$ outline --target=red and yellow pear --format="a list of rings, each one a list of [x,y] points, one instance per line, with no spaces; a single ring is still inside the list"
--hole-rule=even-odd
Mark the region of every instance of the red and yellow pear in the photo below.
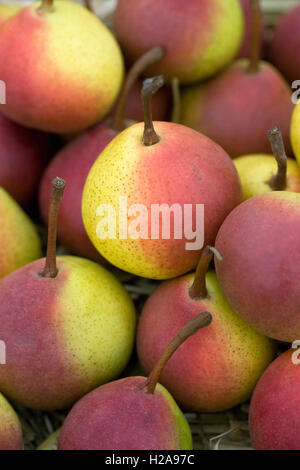
[[[56,133],[69,133],[81,131],[100,121],[111,109],[119,93],[123,77],[123,59],[119,46],[111,33],[99,19],[85,8],[77,3],[63,0],[42,0],[26,7],[3,23],[1,29],[0,52],[0,76],[6,85],[6,104],[2,104],[0,109],[8,117],[25,126]]]
[[[212,324],[199,332],[183,344],[179,351],[171,358],[162,372],[160,381],[170,392],[178,403],[188,411],[209,412],[224,411],[241,403],[249,398],[257,381],[274,356],[274,343],[256,331],[239,316],[230,306],[221,290],[214,272],[206,272],[214,253],[209,246],[202,253],[196,272],[173,280],[163,282],[148,299],[143,309],[138,328],[137,339],[137,349],[139,360],[145,371],[149,372],[174,333],[203,310],[209,310],[213,318]]]
[[[65,182],[57,177],[54,181],[49,214],[48,242],[46,259],[40,259],[27,265],[4,278],[0,285],[0,311],[1,339],[6,343],[6,363],[0,367],[0,388],[7,397],[25,406],[44,410],[66,408],[92,389],[101,384],[118,377],[127,363],[133,348],[135,329],[135,312],[133,304],[128,294],[116,278],[100,265],[86,259],[69,256],[56,256],[56,227],[57,213]]]
[[[0,450],[23,450],[23,441],[21,424],[18,417],[13,409],[4,396],[0,392]]]

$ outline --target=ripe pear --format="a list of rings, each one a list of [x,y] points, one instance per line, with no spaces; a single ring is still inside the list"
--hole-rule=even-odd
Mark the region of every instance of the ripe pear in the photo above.
[[[234,162],[240,178],[243,194],[243,201],[254,196],[275,190],[285,190],[295,192],[300,192],[300,167],[294,159],[286,157],[282,136],[278,128],[275,128],[269,132],[269,136],[273,150],[274,156],[265,154],[257,155],[247,155],[236,158]]]
[[[82,221],[81,210],[81,201],[84,184],[93,163],[108,144],[126,125],[126,107],[131,91],[147,64],[159,59],[163,52],[158,48],[154,48],[144,55],[140,57],[128,73],[111,122],[103,122],[81,134],[67,145],[53,158],[45,171],[41,182],[39,194],[39,203],[41,214],[45,224],[47,225],[48,210],[51,193],[51,182],[58,174],[68,182],[60,208],[58,224],[58,238],[61,243],[74,254],[92,259],[97,262],[106,263],[92,244],[87,235]]]
[[[292,117],[291,128],[291,140],[292,146],[294,153],[299,165],[300,165],[300,101],[295,107]]]
[[[235,62],[224,72],[206,83],[186,88],[182,93],[180,122],[206,135],[223,147],[226,152],[233,158],[243,155],[269,153],[269,144],[266,132],[277,125],[281,129],[287,153],[291,155],[289,133],[291,118],[294,106],[291,99],[291,91],[289,85],[278,71],[271,64],[259,60],[260,54],[260,9],[255,14],[252,45],[250,59],[241,59]],[[258,0],[253,3],[258,7]]]
[[[0,163],[0,184],[17,202],[23,206],[29,205],[37,191],[41,174],[47,162],[47,158],[54,148],[53,143],[53,139],[47,134],[29,129],[23,127],[6,118],[3,114],[0,113],[0,138],[1,142]]]
[[[197,264],[199,252],[203,245],[195,243],[191,249],[186,249],[187,235],[182,233],[182,237],[174,234],[174,223],[168,235],[163,235],[159,230],[159,225],[151,215],[155,203],[160,208],[177,204],[176,208],[183,212],[185,204],[190,204],[190,217],[196,224],[196,204],[205,204],[205,230],[204,237],[207,243],[213,243],[217,230],[228,213],[241,201],[241,188],[235,167],[229,157],[222,148],[206,137],[184,126],[165,122],[154,122],[155,131],[151,119],[150,103],[151,93],[163,83],[160,76],[145,81],[143,91],[145,115],[145,126],[141,123],[131,126],[112,140],[92,166],[85,184],[82,202],[83,221],[89,237],[102,256],[119,268],[134,274],[155,279],[164,279],[174,277],[189,271]],[[124,217],[119,219],[120,197],[125,203]],[[198,226],[196,233],[202,232]],[[117,218],[115,227],[113,218]],[[104,209],[104,213],[98,212]]]
[[[18,417],[13,409],[4,396],[0,392],[0,450],[23,450],[23,440],[22,433],[21,424]],[[3,367],[3,365],[0,366]]]
[[[143,309],[138,328],[137,339],[137,348],[139,360],[144,369],[148,373],[166,345],[177,330],[203,310],[209,310],[213,318],[212,324],[189,339],[170,360],[162,372],[160,381],[183,407],[188,410],[207,412],[225,411],[241,403],[249,398],[257,381],[274,356],[274,343],[256,331],[239,316],[230,306],[221,290],[214,272],[206,272],[213,255],[207,247],[203,252],[199,262],[197,272],[172,280],[163,282],[148,299]]]
[[[290,9],[284,14],[282,16],[276,26],[270,47],[269,60],[277,67],[290,83],[300,78],[300,60],[297,53],[294,52],[300,49],[300,5],[297,5]]]
[[[166,55],[162,60],[148,70],[149,74],[164,74],[169,82],[173,76],[178,77],[181,83],[193,83],[210,77],[227,65],[235,56],[241,44],[243,32],[243,15],[239,0],[190,0],[183,5],[181,0],[165,0],[161,2],[154,0],[119,0],[114,16],[114,31],[128,61],[132,62],[142,53],[154,46],[160,46],[165,49]]]
[[[251,438],[253,447],[258,450],[300,450],[300,398],[299,394],[300,382],[299,352],[291,349],[285,352],[281,355],[269,366],[260,379],[256,387],[251,401],[249,418]]]
[[[41,245],[40,239],[37,230],[33,223],[27,215],[14,199],[0,186],[0,279],[21,267],[42,256]]]
[[[21,5],[13,4],[0,4],[0,24],[4,22],[7,19],[12,16],[16,13],[21,9]]]
[[[68,133],[80,131],[100,121],[111,109],[118,95],[123,77],[123,59],[118,45],[111,33],[97,17],[79,4],[63,0],[45,0],[29,5],[3,23],[1,30],[0,51],[0,75],[7,88],[6,104],[1,106],[1,111],[15,121],[28,127],[56,133]]]
[[[0,389],[10,398],[28,407],[42,409],[56,409],[68,407],[93,388],[118,376],[125,366],[132,352],[135,330],[135,315],[133,303],[124,288],[112,274],[96,263],[79,257],[65,256],[56,257],[56,222],[58,209],[64,186],[63,180],[56,178],[53,183],[53,190],[49,212],[49,234],[46,260],[40,259],[27,265],[4,278],[0,285],[0,312],[1,338],[6,344],[7,355],[6,364],[0,367]]]
[[[215,260],[217,274],[220,285],[232,308],[257,330],[268,336],[282,341],[291,342],[300,337],[300,292],[298,286],[298,280],[300,276],[300,194],[286,191],[275,191],[250,198],[231,212],[222,225],[217,236],[215,247],[222,253],[223,261]]]
[[[72,409],[64,422],[59,439],[59,450],[192,450],[192,436],[186,419],[170,394],[158,381],[162,370],[170,357],[183,342],[200,328],[207,326],[211,321],[211,315],[207,312],[203,312],[186,325],[167,347],[159,359],[148,378],[142,377],[130,377],[110,383],[98,388],[81,399]],[[181,378],[179,373],[177,378]]]

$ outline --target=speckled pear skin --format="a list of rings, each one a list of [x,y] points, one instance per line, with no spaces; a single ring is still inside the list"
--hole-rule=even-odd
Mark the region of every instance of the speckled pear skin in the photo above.
[[[249,418],[251,439],[253,447],[257,450],[300,450],[300,419],[299,415],[300,405],[299,386],[300,388],[300,370],[299,363],[293,363],[293,356],[296,352],[297,359],[299,359],[299,353],[294,349],[290,349],[282,354],[269,366],[260,379],[253,394],[250,406]]]
[[[0,279],[13,271],[42,256],[41,243],[37,230],[33,223],[24,211],[10,195],[0,186]]]
[[[205,204],[205,244],[212,244],[218,229],[226,216],[241,200],[241,189],[236,170],[231,160],[221,147],[197,132],[181,125],[163,122],[154,122],[154,126],[160,139],[159,143],[146,147],[142,142],[144,125],[140,123],[132,126],[121,133],[105,148],[92,167],[85,184],[82,202],[83,221],[88,235],[95,247],[109,262],[123,270],[148,278],[163,279],[174,277],[189,271],[195,267],[199,258],[199,250],[187,250],[184,235],[182,239],[174,239],[173,223],[171,226],[171,239],[162,239],[161,233],[159,239],[133,239],[130,234],[124,240],[119,237],[119,197],[127,196],[128,209],[132,204],[142,204],[148,209],[148,234],[151,235],[151,204],[167,204],[171,206],[176,203],[183,208],[185,204],[194,204],[193,220],[195,221],[195,204]],[[97,214],[97,208],[103,204],[111,204],[115,209],[117,217],[117,238],[98,238],[97,227],[101,218]],[[128,228],[134,217],[128,217]]]
[[[54,0],[53,11],[40,11],[41,2],[37,2],[23,9],[4,23],[1,29],[0,54],[0,77],[7,85],[6,104],[0,106],[1,111],[17,122],[26,126],[56,133],[68,133],[80,131],[98,122],[109,112],[119,92],[123,77],[123,61],[119,46],[110,32],[99,19],[85,8],[76,3],[62,0]]]
[[[217,236],[215,245],[223,257],[222,262],[215,260],[217,276],[221,287],[232,307],[249,323],[259,331],[268,336],[286,342],[291,342],[300,337],[300,294],[298,280],[300,276],[300,194],[286,191],[276,191],[256,196],[247,200],[233,210],[223,223]]]
[[[87,235],[83,225],[81,213],[81,204],[83,188],[88,174],[93,164],[101,152],[106,146],[118,133],[106,124],[101,123],[82,134],[63,148],[51,161],[43,174],[39,192],[39,205],[44,224],[48,225],[48,214],[51,192],[51,182],[58,175],[67,182],[63,198],[60,205],[57,234],[60,242],[73,253],[79,256],[85,257],[101,263],[105,262],[98,252],[92,244]]]
[[[210,311],[214,320],[208,327],[200,330],[183,344],[169,360],[161,374],[160,381],[169,391],[178,403],[186,409],[201,412],[214,412],[227,410],[248,399],[258,379],[274,356],[275,348],[273,342],[256,331],[232,310],[218,284],[215,273],[209,272],[206,276],[208,298],[193,301],[188,294],[194,278],[194,273],[169,281],[163,282],[148,299],[143,309],[138,328],[137,339],[137,348],[139,360],[146,372],[150,371],[160,355],[171,339],[186,323],[203,311]]]
[[[161,3],[154,0],[119,0],[114,17],[114,31],[128,61],[132,62],[149,49],[155,46],[162,46],[166,52],[165,57],[155,65],[148,69],[148,75],[164,74],[167,80],[175,76],[184,84],[192,83],[208,78],[230,63],[237,53],[242,41],[244,27],[243,14],[239,0],[190,0],[186,2],[183,9],[181,0],[165,0]]]
[[[266,132],[278,125],[281,130],[287,154],[291,155],[291,147],[289,133],[292,114],[294,106],[291,99],[291,90],[288,84],[278,71],[270,64],[261,61],[258,73],[248,73],[249,61],[246,59],[241,59],[232,64],[226,71],[203,84],[187,88],[182,93],[180,122],[206,135],[223,147],[226,152],[233,158],[243,155],[265,153],[270,153],[270,144]]]
[[[16,13],[21,9],[21,5],[5,4],[0,4],[0,24],[4,22],[7,19],[12,16]]]
[[[0,283],[0,309],[1,339],[6,342],[7,364],[0,367],[0,388],[6,396],[28,407],[46,410],[65,408],[71,405],[82,396],[97,386],[118,377],[127,363],[132,351],[135,332],[135,311],[132,301],[123,287],[112,274],[96,263],[82,258],[65,256],[57,258],[58,274],[54,279],[41,277],[40,273],[44,265],[44,260],[39,260],[24,267],[8,276]]]
[[[157,384],[154,394],[149,394],[142,388],[145,384],[146,377],[129,377],[105,385],[96,389],[81,399],[72,409],[65,421],[59,439],[59,450],[192,450],[192,436],[186,419],[170,394],[163,386]]]
[[[300,165],[300,103],[295,106],[295,108],[292,117],[291,128],[290,137],[291,135],[291,140],[293,151],[299,165]]]
[[[0,450],[23,450],[23,441],[21,425],[20,421],[15,412],[4,396],[0,392]]]
[[[273,155],[262,154],[258,155],[246,155],[234,159],[234,163],[238,172],[242,187],[243,197],[243,201],[257,195],[273,191],[271,187],[268,183],[277,173],[277,164]],[[287,184],[286,191],[295,192],[300,192],[300,167],[294,159],[288,158],[287,163]]]

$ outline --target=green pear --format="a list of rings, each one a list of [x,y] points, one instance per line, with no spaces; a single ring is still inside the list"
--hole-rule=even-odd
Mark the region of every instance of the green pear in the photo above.
[[[0,450],[19,450],[23,448],[23,442],[21,424],[15,412],[4,396],[0,392]]]

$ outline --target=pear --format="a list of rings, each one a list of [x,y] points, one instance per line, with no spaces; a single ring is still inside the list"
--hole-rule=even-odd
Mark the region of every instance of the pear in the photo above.
[[[243,194],[243,201],[254,196],[275,190],[285,190],[289,191],[300,192],[300,169],[297,163],[294,159],[288,158],[287,159],[281,133],[279,128],[275,128],[268,132],[274,156],[265,154],[257,155],[247,155],[236,158],[234,162],[240,178]]]
[[[251,400],[249,417],[251,438],[253,447],[258,450],[300,450],[300,398],[299,394],[300,380],[299,352],[291,349],[286,351],[281,355],[269,366],[260,379],[256,387]]]
[[[42,254],[41,249],[41,244],[39,236],[35,226],[28,216],[13,198],[0,186],[0,279],[12,272],[34,260],[40,258]]]
[[[160,381],[187,411],[212,412],[227,410],[243,402],[249,398],[257,381],[274,356],[274,343],[256,331],[239,316],[229,305],[219,285],[214,272],[206,272],[215,251],[207,246],[201,256],[196,273],[189,274],[173,280],[163,282],[148,299],[143,309],[138,328],[137,339],[137,348],[139,360],[145,371],[149,372],[174,332],[204,309],[211,312],[214,321],[210,326],[200,331],[184,344],[170,360],[162,372]]]
[[[289,9],[279,20],[275,28],[274,35],[270,45],[269,59],[281,72],[285,76],[289,83],[299,79],[300,75],[300,60],[295,51],[299,50],[300,44],[300,5],[295,5],[294,7]]]
[[[13,409],[4,396],[0,392],[0,450],[23,450],[23,440],[22,433],[21,424],[18,417]]]
[[[33,199],[37,191],[43,169],[46,165],[48,158],[54,150],[54,139],[50,135],[30,129],[25,128],[15,123],[0,113],[0,138],[1,142],[0,163],[0,184],[17,202],[23,206],[27,206]]]
[[[56,133],[68,133],[80,131],[100,121],[111,109],[118,95],[123,77],[123,61],[119,46],[110,32],[98,18],[79,4],[63,0],[42,0],[26,7],[3,23],[1,29],[0,52],[0,77],[6,84],[7,91],[6,104],[1,106],[1,111],[12,119],[25,126]]]
[[[300,101],[295,107],[292,117],[291,128],[291,140],[292,146],[294,153],[299,165],[300,165]]]
[[[300,194],[287,191],[274,191],[253,197],[244,202],[234,209],[225,220],[218,233],[215,245],[224,258],[222,262],[215,259],[217,276],[221,287],[230,304],[234,310],[256,329],[267,336],[282,341],[291,342],[300,337],[300,293],[298,285],[300,274]]]
[[[180,345],[198,330],[210,324],[212,316],[207,312],[203,312],[191,321],[176,335],[160,357],[148,378],[140,377],[130,377],[113,382],[98,388],[81,399],[72,409],[64,422],[59,438],[59,450],[192,450],[192,438],[188,423],[169,392],[158,382],[161,372],[166,363]]]
[[[206,137],[182,125],[164,122],[152,122],[151,113],[151,94],[163,84],[163,77],[156,77],[145,81],[142,92],[145,114],[145,124],[140,123],[132,126],[122,132],[110,142],[95,162],[88,175],[83,192],[82,205],[83,220],[88,236],[101,255],[114,265],[128,272],[149,278],[162,279],[174,277],[189,271],[196,266],[203,245],[196,240],[190,250],[186,248],[187,238],[182,229],[181,237],[170,224],[170,233],[166,235],[159,232],[159,225],[151,215],[154,208],[175,208],[183,212],[186,204],[190,205],[191,217],[197,226],[196,234],[190,237],[194,239],[200,232],[196,218],[196,205],[205,204],[205,239],[207,243],[213,243],[217,230],[228,213],[240,202],[241,196],[240,184],[236,170],[231,160],[222,148]],[[121,200],[126,201],[128,209],[123,218],[118,218]]]
[[[4,278],[0,285],[0,311],[1,339],[5,342],[7,354],[6,364],[0,367],[0,388],[6,396],[28,407],[48,410],[68,407],[93,388],[118,376],[126,365],[132,351],[135,332],[135,311],[132,301],[123,287],[113,275],[98,264],[82,258],[67,256],[56,257],[56,223],[59,204],[65,184],[63,180],[56,178],[53,183],[53,189],[49,213],[48,243],[46,260],[40,259],[27,265]]]
[[[274,66],[264,61],[260,61],[260,36],[261,14],[258,0],[252,0],[255,14],[254,18],[253,37],[250,58],[236,61],[222,73],[211,80],[201,84],[186,88],[182,93],[181,112],[181,123],[203,133],[222,146],[227,153],[233,158],[243,155],[269,153],[269,143],[266,134],[267,130],[279,126],[282,132],[287,154],[291,155],[289,133],[291,118],[294,106],[291,99],[291,89],[286,81]]]
[[[165,0],[161,2],[154,0],[119,0],[114,15],[114,28],[116,36],[128,61],[133,62],[140,55],[153,46],[162,46],[167,53],[164,58],[148,70],[150,75],[163,74],[169,82],[174,75],[179,78],[180,83],[188,84],[203,80],[213,75],[230,63],[237,53],[242,41],[243,29],[243,14],[239,0],[190,0],[183,5],[182,0]]]
[[[58,224],[58,239],[66,248],[76,255],[86,257],[103,264],[105,261],[99,254],[88,238],[82,221],[81,210],[82,193],[85,182],[92,165],[111,140],[122,130],[126,127],[126,105],[132,89],[138,81],[139,77],[146,67],[162,57],[163,51],[159,48],[153,48],[138,59],[128,73],[121,92],[113,117],[112,121],[102,122],[76,137],[55,155],[44,172],[40,186],[39,195],[39,206],[43,221],[47,225],[49,203],[51,194],[51,182],[58,174],[68,182],[60,208]]]

